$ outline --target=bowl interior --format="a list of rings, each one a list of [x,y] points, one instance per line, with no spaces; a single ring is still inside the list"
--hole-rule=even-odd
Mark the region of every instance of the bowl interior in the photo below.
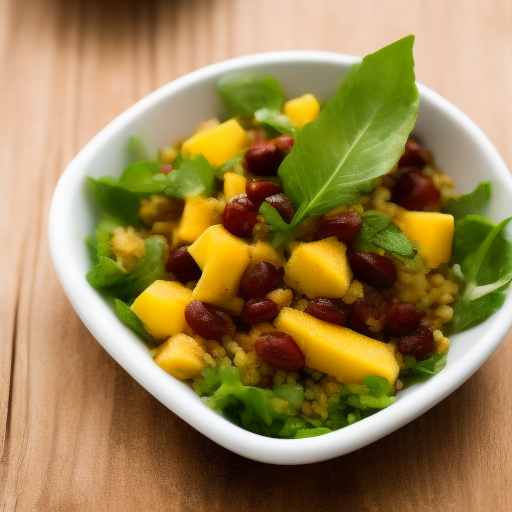
[[[113,311],[99,294],[88,285],[84,277],[91,265],[84,240],[93,231],[98,218],[91,206],[85,187],[85,176],[119,175],[126,164],[126,142],[131,135],[143,136],[153,153],[159,148],[191,134],[199,122],[215,117],[225,118],[226,114],[215,90],[216,83],[222,75],[234,69],[248,69],[275,76],[281,83],[288,98],[311,92],[324,101],[329,99],[355,58],[322,52],[284,52],[238,58],[205,68],[170,83],[139,102],[116,119],[91,141],[67,168],[55,192],[50,217],[50,247],[54,264],[64,289],[76,311],[90,331],[103,346],[126,370],[158,399],[195,428],[225,447],[247,457],[266,462],[288,464],[315,462],[344,454],[376,440],[413,419],[443,398],[461,384],[479,368],[507,333],[511,322],[505,311],[511,304],[511,296],[499,312],[480,326],[452,337],[447,367],[432,380],[400,392],[394,405],[361,422],[336,432],[316,438],[297,440],[275,440],[249,433],[235,426],[205,407],[191,389],[156,366],[143,343],[119,321]],[[434,154],[438,165],[451,176],[460,192],[469,192],[481,181],[491,180],[494,185],[493,201],[488,216],[496,222],[511,214],[512,181],[505,165],[490,142],[469,119],[451,104],[426,88],[420,86],[420,112],[414,133]]]

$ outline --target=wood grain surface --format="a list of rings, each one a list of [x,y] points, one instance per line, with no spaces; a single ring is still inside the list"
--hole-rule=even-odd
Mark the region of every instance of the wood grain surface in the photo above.
[[[7,511],[255,511],[512,511],[512,340],[510,335],[472,379],[422,417],[376,443],[347,456],[308,466],[276,467],[250,461],[229,452],[199,434],[154,399],[112,360],[84,327],[64,295],[50,261],[47,240],[47,217],[53,190],[64,168],[93,135],[138,99],[171,80],[207,64],[238,55],[284,49],[328,50],[362,56],[412,32],[416,35],[417,79],[449,99],[477,122],[512,168],[512,2],[508,0],[190,0],[186,1],[42,0],[0,0],[0,454],[0,509]]]

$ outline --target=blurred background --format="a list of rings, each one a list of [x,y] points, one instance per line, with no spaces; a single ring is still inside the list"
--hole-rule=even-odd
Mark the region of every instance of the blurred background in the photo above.
[[[0,0],[0,453],[0,509],[27,511],[158,511],[246,510],[459,511],[512,511],[512,427],[502,414],[509,409],[511,335],[469,382],[422,417],[376,443],[342,458],[309,466],[275,467],[249,461],[218,447],[168,411],[125,373],[89,334],[68,303],[53,270],[47,248],[47,213],[58,178],[75,155],[99,130],[136,101],[175,78],[206,65],[240,55],[292,49],[323,50],[363,56],[410,33],[415,34],[416,80],[440,93],[470,116],[485,132],[512,168],[512,1],[508,0],[146,0]]]

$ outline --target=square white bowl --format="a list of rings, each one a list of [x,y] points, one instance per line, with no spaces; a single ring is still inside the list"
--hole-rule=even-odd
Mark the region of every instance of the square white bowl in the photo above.
[[[288,98],[311,92],[324,102],[329,99],[351,64],[360,60],[354,57],[324,52],[296,51],[254,55],[229,60],[201,69],[167,84],[128,109],[94,137],[65,170],[54,193],[49,220],[49,237],[52,260],[62,285],[72,305],[90,332],[115,360],[156,398],[193,427],[225,448],[251,459],[274,464],[296,464],[318,462],[348,453],[381,438],[412,420],[436,404],[468,379],[485,361],[507,334],[512,324],[512,295],[508,296],[504,306],[486,322],[470,330],[452,336],[447,366],[443,371],[426,382],[399,392],[395,404],[353,425],[323,436],[299,440],[273,439],[251,433],[231,423],[204,405],[190,387],[166,373],[154,363],[145,345],[118,318],[99,293],[86,282],[85,275],[91,264],[84,239],[94,231],[98,218],[87,197],[85,186],[86,176],[120,175],[126,163],[126,142],[131,135],[143,135],[153,153],[173,140],[184,138],[193,132],[199,122],[215,117],[225,117],[226,113],[215,89],[218,78],[233,70],[248,70],[275,76],[281,83]],[[435,156],[437,164],[454,179],[458,192],[469,192],[481,181],[493,181],[493,196],[489,217],[495,222],[512,215],[512,179],[502,159],[483,133],[468,117],[446,100],[420,84],[420,111],[414,132]]]

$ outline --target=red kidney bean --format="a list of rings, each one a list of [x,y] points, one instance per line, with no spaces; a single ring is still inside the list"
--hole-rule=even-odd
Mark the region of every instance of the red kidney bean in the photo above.
[[[290,372],[300,370],[305,364],[305,358],[303,354],[292,337],[282,332],[277,331],[260,336],[255,343],[255,349],[258,356],[264,361],[276,369]]]
[[[182,247],[170,252],[166,267],[167,272],[171,272],[175,276],[177,280],[183,284],[185,284],[189,282],[198,280],[201,276],[201,270],[193,258],[188,251],[188,246]]]
[[[241,314],[242,321],[248,325],[253,325],[257,323],[272,320],[278,315],[279,311],[278,305],[270,299],[261,299],[251,299],[244,304]]]
[[[275,289],[283,286],[283,277],[280,271],[273,265],[266,261],[264,261],[257,264],[251,269],[246,270],[242,277],[239,290],[239,295],[246,300],[256,298],[263,298],[266,294]]]
[[[415,211],[420,211],[426,209],[435,210],[439,210],[440,206],[440,192],[429,178],[422,175],[419,171],[411,170],[400,175],[394,186],[392,196],[392,200],[404,208]]]
[[[276,149],[280,152],[283,158],[287,156],[290,152],[294,145],[294,137],[289,136],[285,135],[281,135],[272,141],[271,142],[275,145]]]
[[[322,320],[342,326],[346,324],[352,308],[351,305],[345,304],[341,299],[337,299],[320,297],[317,297],[310,301],[304,312],[314,317]]]
[[[349,321],[349,327],[353,330],[369,337],[383,341],[385,340],[385,336],[381,329],[376,330],[372,330],[366,322],[370,319],[378,320],[383,328],[384,327],[385,321],[385,306],[383,302],[375,302],[370,299],[365,297],[356,301],[353,306]]]
[[[336,236],[340,242],[351,242],[356,238],[362,227],[362,220],[359,214],[353,211],[347,211],[327,218],[323,216],[320,219],[318,225],[318,229],[315,235],[316,239],[321,239]]]
[[[289,224],[292,220],[295,214],[294,208],[292,204],[285,194],[281,193],[266,198],[265,201],[275,208],[278,212],[285,222]]]
[[[398,350],[401,354],[414,356],[418,360],[422,360],[428,358],[433,353],[435,346],[433,334],[431,330],[425,327],[421,327],[409,335],[408,335],[396,340],[396,345]]]
[[[193,300],[185,307],[185,319],[190,328],[197,334],[207,339],[221,341],[223,336],[232,336],[236,333],[236,328],[234,323],[230,316],[220,308],[204,302]]]
[[[418,329],[421,320],[425,315],[425,313],[420,311],[411,303],[399,303],[397,304],[393,304],[388,307],[386,311],[386,327],[395,334],[404,334]]]
[[[163,164],[161,167],[161,172],[166,175],[168,175],[173,169],[172,165],[168,164]]]
[[[270,142],[264,142],[256,145],[246,151],[243,164],[245,169],[257,176],[276,176],[278,168],[283,159],[282,155],[277,149],[275,145]]]
[[[399,168],[407,167],[411,167],[422,168],[429,160],[429,154],[415,139],[409,138],[406,143],[404,153],[400,159],[398,163]]]
[[[242,194],[231,198],[227,203],[222,216],[223,226],[232,234],[239,237],[246,238],[252,237],[252,232],[257,220],[257,206],[248,198],[246,194]]]
[[[246,187],[246,192],[248,197],[253,203],[259,207],[266,198],[280,193],[282,190],[281,186],[275,183],[267,181],[258,181],[254,180],[249,182]]]
[[[348,258],[350,266],[356,278],[369,284],[379,289],[386,289],[392,287],[396,280],[396,270],[394,264],[389,258],[374,253],[364,252],[359,253],[353,253],[349,254]]]

